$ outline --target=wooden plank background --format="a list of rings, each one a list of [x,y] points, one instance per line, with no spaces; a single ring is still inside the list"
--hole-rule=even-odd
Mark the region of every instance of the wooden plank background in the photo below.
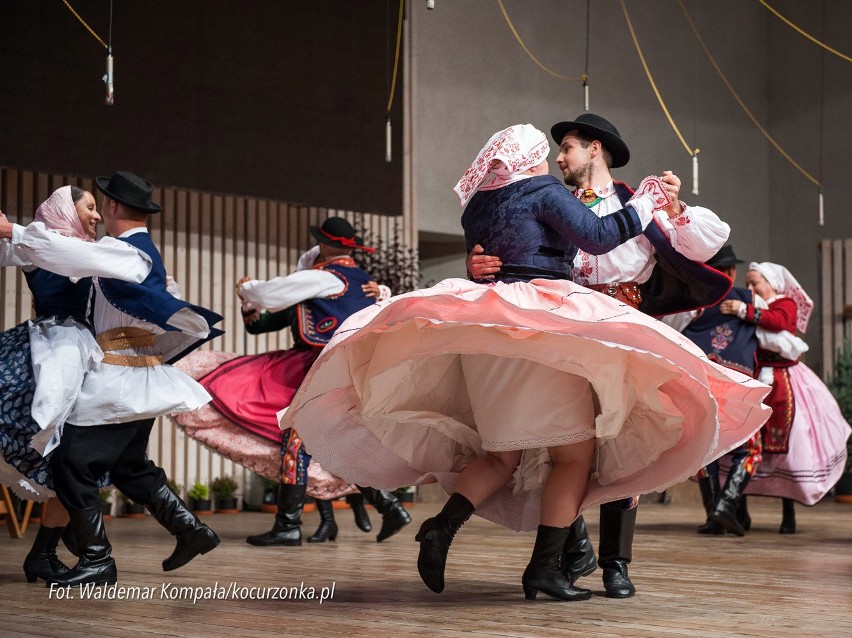
[[[156,188],[152,199],[163,206],[163,212],[150,216],[149,229],[161,252],[167,271],[180,285],[183,298],[223,314],[224,336],[204,345],[203,349],[250,354],[291,347],[289,330],[254,337],[244,331],[233,284],[244,275],[262,279],[289,274],[295,269],[298,257],[315,243],[309,233],[309,225],[319,225],[329,216],[343,216],[388,244],[397,229],[409,246],[416,249],[416,234],[408,215],[398,217],[314,207],[284,202],[169,187]],[[206,483],[219,476],[232,475],[239,484],[241,497],[251,473],[189,439],[166,418],[159,418],[150,439],[149,456],[186,490],[196,481]],[[23,224],[30,222],[39,203],[58,187],[69,184],[82,187],[95,194],[100,208],[100,198],[93,178],[50,174],[0,167],[0,208],[10,220]],[[32,299],[21,269],[0,267],[0,329],[8,329],[32,316]]]

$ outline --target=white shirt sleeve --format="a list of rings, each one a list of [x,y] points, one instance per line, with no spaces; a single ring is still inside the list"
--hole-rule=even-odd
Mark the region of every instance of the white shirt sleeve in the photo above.
[[[256,308],[265,308],[272,312],[279,311],[311,298],[323,298],[342,293],[345,289],[345,284],[336,276],[328,272],[320,270],[302,270],[284,277],[277,277],[268,281],[252,280],[244,283],[240,289],[240,297]]]
[[[86,242],[79,239],[67,237],[46,229],[42,222],[33,222],[27,226],[13,225],[11,244],[15,246],[19,256],[32,265],[69,277],[83,277],[96,276],[140,283],[147,277],[151,269],[151,262],[149,257],[126,242],[106,236],[97,242]]]
[[[0,240],[0,266],[23,266],[32,265],[20,255],[16,246],[12,244],[10,240],[2,239],[4,240]]]
[[[320,254],[320,248],[318,244],[301,255],[298,260],[296,270],[298,271],[310,269],[314,265]]]
[[[689,259],[700,262],[705,262],[718,252],[728,239],[730,232],[730,226],[709,209],[696,206],[688,206],[680,215],[670,219],[664,212],[656,216],[666,232],[673,247],[679,252]]]

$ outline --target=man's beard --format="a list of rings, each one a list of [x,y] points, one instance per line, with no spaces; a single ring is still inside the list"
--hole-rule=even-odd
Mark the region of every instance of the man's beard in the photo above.
[[[564,183],[569,186],[577,188],[583,183],[591,183],[592,169],[591,162],[588,162],[583,165],[575,169],[568,172],[567,174],[563,173],[564,177]]]

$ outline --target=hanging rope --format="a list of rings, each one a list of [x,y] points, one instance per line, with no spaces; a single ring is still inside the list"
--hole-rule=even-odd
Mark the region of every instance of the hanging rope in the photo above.
[[[581,78],[573,78],[561,75],[553,71],[540,62],[527,47],[521,38],[508,15],[504,6],[502,0],[497,0],[505,20],[516,39],[526,53],[538,66],[551,75],[557,78],[569,81],[579,82],[586,81]]]
[[[387,113],[389,118],[394,97],[401,47],[401,43],[403,20],[403,16],[404,0],[400,0],[399,5],[399,13],[396,40],[396,48],[394,56],[394,64],[387,108]]]
[[[586,13],[586,31],[585,54],[585,63],[583,75],[581,76],[584,93],[584,108],[588,113],[590,106],[588,76],[589,67],[590,35],[590,4],[591,0],[587,0]]]
[[[635,32],[626,6],[624,0],[620,0],[629,30],[639,57],[648,78],[650,84],[657,98],[659,103],[671,126],[688,154],[694,158],[700,150],[696,148],[693,150],[689,147],[670,114],[656,85],[645,59],[637,37]]]
[[[682,0],[677,0],[680,6],[699,43],[713,66],[724,83],[737,102],[752,122],[776,150],[792,165],[809,180],[817,186],[820,187],[820,182],[802,167],[783,149],[757,120],[736,92],[722,71],[719,65],[711,53],[684,6]]]
[[[852,58],[827,45],[811,35],[799,27],[777,11],[764,0],[758,0],[763,6],[790,27],[805,37],[824,49],[849,62],[852,62]]]
[[[63,2],[71,12],[84,27],[103,45],[105,49],[109,50],[110,48],[108,44],[101,38],[96,34],[94,30],[90,27],[72,7],[67,0],[62,0]]]

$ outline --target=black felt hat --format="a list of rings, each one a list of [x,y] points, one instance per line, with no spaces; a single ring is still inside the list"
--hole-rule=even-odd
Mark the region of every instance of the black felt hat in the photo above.
[[[725,245],[712,257],[705,264],[715,269],[731,266],[738,264],[745,263],[744,261],[737,258],[731,245]]]
[[[157,213],[162,210],[161,206],[151,201],[151,195],[154,189],[153,185],[135,174],[125,171],[118,171],[111,177],[97,177],[96,182],[97,188],[103,193],[115,201],[132,209],[147,213]]]
[[[323,222],[321,227],[313,226],[309,226],[309,231],[316,240],[321,243],[340,248],[357,249],[362,249],[372,253],[374,249],[363,245],[363,239],[355,234],[354,228],[346,219],[339,217],[330,217]]]
[[[618,168],[628,164],[630,157],[630,152],[615,126],[601,116],[589,113],[582,113],[573,121],[560,122],[551,126],[551,135],[556,145],[561,145],[564,136],[572,130],[577,130],[600,141],[603,146],[608,150],[612,157],[612,168]]]

